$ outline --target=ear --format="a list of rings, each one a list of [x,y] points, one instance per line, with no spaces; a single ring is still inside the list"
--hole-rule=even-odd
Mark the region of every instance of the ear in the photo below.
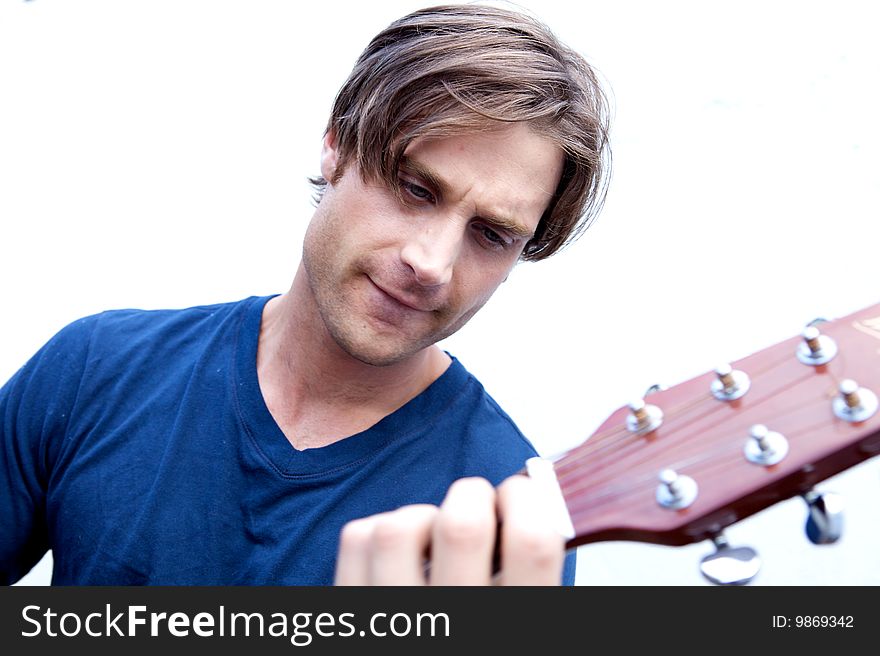
[[[338,155],[336,145],[336,137],[335,132],[331,129],[325,134],[322,146],[320,167],[322,177],[330,183],[335,179],[338,165]]]

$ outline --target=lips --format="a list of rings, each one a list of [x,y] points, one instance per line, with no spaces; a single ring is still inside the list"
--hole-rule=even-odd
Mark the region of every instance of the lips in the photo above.
[[[373,281],[372,278],[369,278],[371,283],[380,291],[393,301],[411,310],[422,312],[431,312],[435,309],[423,303],[413,300],[408,299],[406,296],[398,292],[391,291]]]

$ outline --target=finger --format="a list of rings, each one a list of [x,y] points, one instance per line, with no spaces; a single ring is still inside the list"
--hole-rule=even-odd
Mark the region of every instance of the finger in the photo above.
[[[504,481],[498,488],[498,510],[501,521],[501,571],[499,582],[503,585],[560,585],[565,553],[565,542],[563,537],[550,523],[539,489],[533,480],[525,476],[515,475]]]
[[[336,585],[347,586],[358,586],[367,585],[369,580],[369,565],[370,543],[374,518],[370,517],[349,522],[342,529],[334,579]]]
[[[481,478],[458,479],[450,488],[442,504],[434,525],[430,579],[431,585],[486,585],[490,583],[492,558],[497,524],[495,509],[495,491],[489,482]]]
[[[438,507],[424,504],[406,506],[394,511],[377,515],[374,519],[370,544],[369,573],[369,583],[373,585],[422,585],[426,584],[425,567],[426,554],[430,543],[433,524],[438,513]]]

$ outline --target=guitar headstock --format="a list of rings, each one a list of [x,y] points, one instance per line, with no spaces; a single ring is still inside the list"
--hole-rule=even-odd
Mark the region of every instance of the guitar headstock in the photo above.
[[[787,498],[808,492],[815,484],[880,453],[880,412],[876,411],[880,382],[880,303],[837,320],[806,328],[804,333],[709,372],[615,410],[587,441],[562,456],[554,466],[576,532],[569,547],[604,540],[630,540],[680,546],[711,538],[727,526]]]

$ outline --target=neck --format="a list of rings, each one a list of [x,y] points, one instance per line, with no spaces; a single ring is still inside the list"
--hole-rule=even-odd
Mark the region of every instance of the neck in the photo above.
[[[341,348],[330,335],[319,314],[301,265],[290,289],[286,294],[270,300],[263,311],[257,357],[258,378],[263,396],[272,415],[293,446],[300,449],[324,446],[364,430],[400,407],[423,391],[444,372],[450,361],[448,356],[435,346],[428,347],[400,362],[385,366],[375,366],[359,361]]]

